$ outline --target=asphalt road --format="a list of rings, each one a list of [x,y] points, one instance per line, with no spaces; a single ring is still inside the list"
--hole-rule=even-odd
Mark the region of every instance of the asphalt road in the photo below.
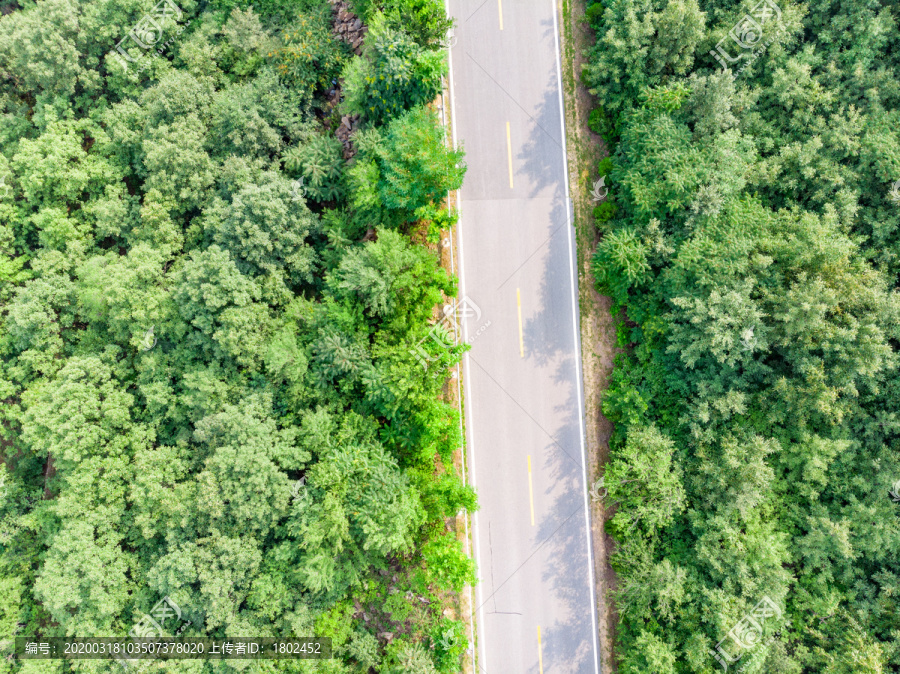
[[[475,597],[479,671],[491,674],[600,672],[588,516],[574,234],[567,184],[554,0],[448,0],[448,10],[457,22],[451,53],[451,94],[455,140],[465,148],[468,170],[460,196],[460,223],[457,229],[461,294],[467,298],[462,336],[473,345],[464,361],[469,477],[478,490],[481,510],[473,517],[475,552],[480,574]]]

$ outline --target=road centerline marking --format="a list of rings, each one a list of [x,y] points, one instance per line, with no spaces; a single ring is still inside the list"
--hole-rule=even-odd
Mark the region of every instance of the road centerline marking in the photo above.
[[[498,0],[499,23],[499,28],[502,32],[503,28],[503,19],[502,0]]]
[[[506,125],[506,133],[508,156],[508,162],[509,180],[510,188],[512,189],[514,185],[513,180],[513,171],[512,156],[511,139],[510,124],[507,120]]]
[[[524,358],[524,351],[523,328],[521,305],[521,299],[520,290],[521,289],[517,288],[517,305],[518,323],[519,339],[520,353],[520,357]]]
[[[529,495],[531,522],[532,527],[535,524],[534,517],[533,488],[532,473],[531,457],[530,455],[527,456],[528,472]]]
[[[539,665],[540,674],[543,674],[542,650],[541,629],[539,624],[537,627],[538,643]]]

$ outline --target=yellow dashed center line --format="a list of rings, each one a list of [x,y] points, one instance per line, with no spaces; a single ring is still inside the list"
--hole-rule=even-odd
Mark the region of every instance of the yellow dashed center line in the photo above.
[[[538,640],[538,644],[539,664],[540,674],[543,674],[542,650],[541,631],[540,626],[537,627]]]
[[[498,0],[499,23],[499,27],[502,32],[503,29],[503,17],[502,4],[502,0]]]

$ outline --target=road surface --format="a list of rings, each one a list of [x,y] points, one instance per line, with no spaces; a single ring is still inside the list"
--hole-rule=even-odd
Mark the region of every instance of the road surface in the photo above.
[[[480,579],[475,596],[479,670],[488,674],[600,673],[588,516],[574,234],[566,173],[556,10],[553,0],[448,0],[448,11],[457,21],[451,50],[450,84],[455,141],[465,148],[468,171],[460,195],[460,223],[457,229],[464,338],[473,345],[463,362],[469,478],[478,491],[481,509],[473,518],[473,535]]]

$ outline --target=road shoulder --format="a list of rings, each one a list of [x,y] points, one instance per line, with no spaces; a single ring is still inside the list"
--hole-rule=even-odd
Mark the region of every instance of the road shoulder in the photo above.
[[[615,320],[610,313],[611,299],[597,293],[590,262],[599,238],[593,219],[593,203],[590,197],[592,181],[596,180],[597,162],[607,154],[602,139],[589,130],[587,120],[594,103],[591,96],[581,82],[580,73],[584,60],[583,52],[593,41],[593,33],[583,20],[586,0],[561,0],[559,7],[561,36],[563,81],[570,188],[576,230],[580,320],[584,386],[589,483],[593,485],[602,473],[601,468],[607,462],[612,425],[603,415],[600,408],[602,394],[608,386],[616,352]],[[615,672],[613,650],[618,613],[608,593],[616,588],[616,577],[608,561],[614,542],[604,530],[604,524],[611,514],[597,500],[591,499],[592,541],[594,555],[599,636],[603,673]]]

